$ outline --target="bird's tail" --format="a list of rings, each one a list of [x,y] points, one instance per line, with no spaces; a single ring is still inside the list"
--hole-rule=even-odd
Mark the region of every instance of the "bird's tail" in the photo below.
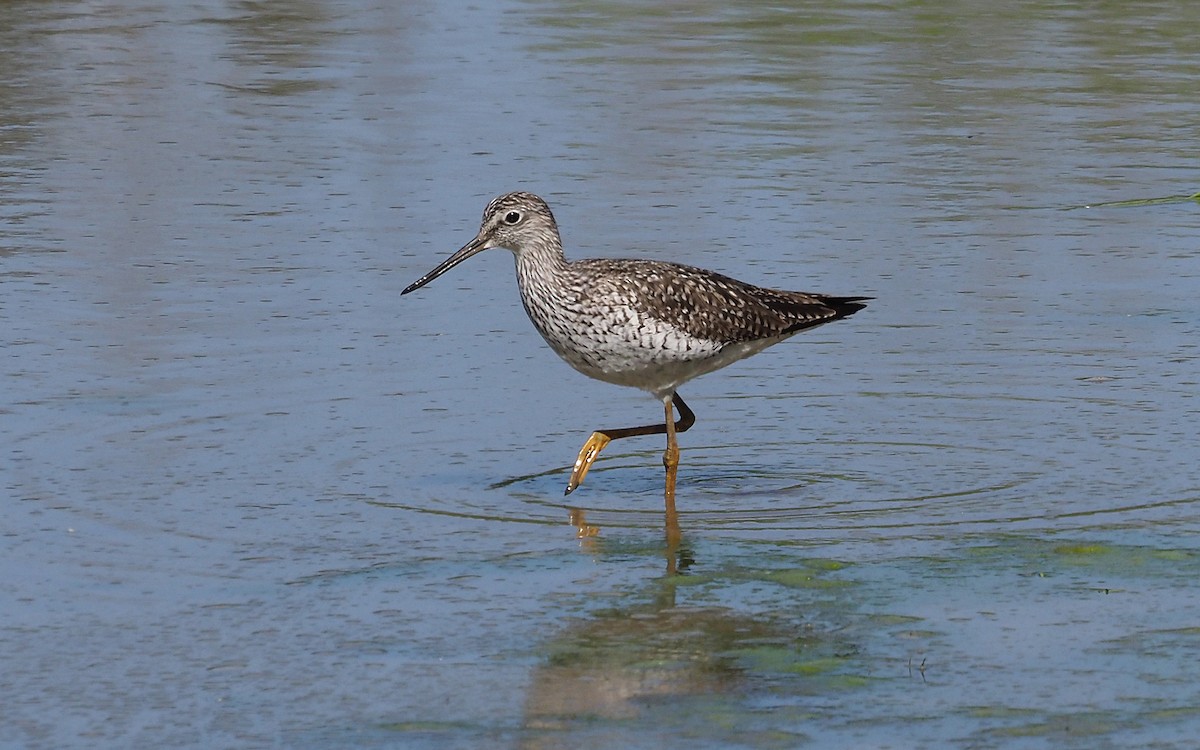
[[[843,297],[821,296],[821,302],[836,312],[833,319],[838,319],[850,316],[865,308],[866,302],[875,298],[866,296]]]

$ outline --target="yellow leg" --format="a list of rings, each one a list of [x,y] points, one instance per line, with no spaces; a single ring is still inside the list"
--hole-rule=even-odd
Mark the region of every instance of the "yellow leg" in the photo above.
[[[665,402],[666,416],[666,424],[655,424],[636,427],[600,430],[593,432],[580,450],[564,494],[569,494],[578,488],[602,449],[613,440],[635,436],[668,433],[668,457],[674,450],[673,466],[664,456],[664,463],[668,470],[668,481],[669,507],[673,508],[674,482],[675,473],[674,468],[678,463],[678,448],[675,442],[675,431],[682,432],[690,428],[695,422],[695,417],[690,409],[677,394],[673,393]],[[673,406],[679,410],[680,418],[678,422],[673,421]]]
[[[602,449],[607,446],[611,439],[608,435],[600,431],[595,431],[580,450],[564,494],[570,494],[580,485]]]
[[[667,439],[667,448],[664,454],[663,461],[666,472],[664,497],[666,517],[666,525],[669,534],[672,529],[678,530],[678,522],[675,504],[675,490],[677,469],[679,462],[679,449],[677,443],[672,401],[668,399],[665,403],[665,420]]]

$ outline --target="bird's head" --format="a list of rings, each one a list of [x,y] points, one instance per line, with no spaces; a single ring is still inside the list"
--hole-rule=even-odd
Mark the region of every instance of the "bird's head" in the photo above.
[[[488,249],[502,247],[519,254],[528,250],[552,248],[560,248],[558,230],[553,216],[547,204],[539,196],[526,192],[513,192],[498,197],[491,201],[484,211],[480,228],[475,238],[449,257],[444,262],[403,290],[402,295],[416,290],[472,256]]]

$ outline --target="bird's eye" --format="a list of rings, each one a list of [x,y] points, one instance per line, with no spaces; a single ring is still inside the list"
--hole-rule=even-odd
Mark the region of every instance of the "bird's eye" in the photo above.
[[[520,222],[522,218],[522,214],[518,211],[509,211],[504,217],[504,222],[509,225],[514,225]]]

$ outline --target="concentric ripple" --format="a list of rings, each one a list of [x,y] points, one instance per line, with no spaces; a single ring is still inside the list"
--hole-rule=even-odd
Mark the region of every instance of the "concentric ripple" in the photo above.
[[[684,452],[677,495],[681,524],[690,530],[864,530],[913,529],[948,525],[1009,523],[1043,515],[1041,508],[1024,507],[1023,499],[1038,496],[1028,485],[1047,474],[1036,458],[984,447],[910,443],[821,441],[688,447]],[[569,497],[561,495],[570,468],[557,467],[533,474],[509,477],[483,490],[455,497],[433,496],[425,503],[380,501],[381,505],[425,513],[517,523],[563,524],[570,510],[583,510],[590,524],[604,528],[655,528],[663,525],[659,452],[607,453],[592,470],[585,485]]]

